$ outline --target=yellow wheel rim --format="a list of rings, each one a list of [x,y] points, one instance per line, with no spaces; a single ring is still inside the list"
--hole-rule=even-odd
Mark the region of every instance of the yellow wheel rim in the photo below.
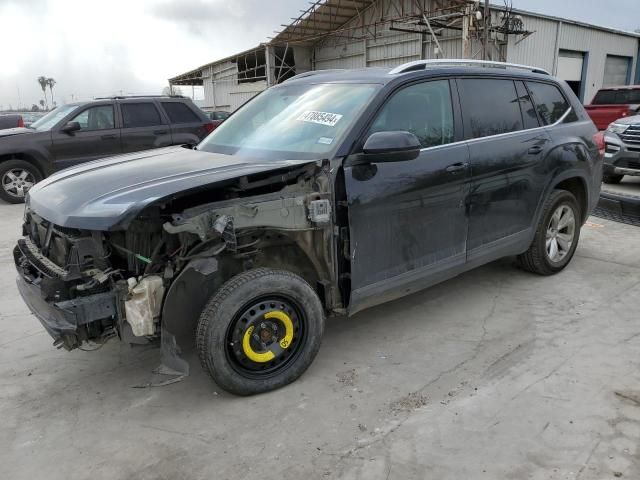
[[[266,363],[274,359],[276,355],[271,349],[264,352],[257,352],[252,348],[250,340],[255,328],[252,324],[244,333],[242,341],[242,346],[244,354],[252,361],[258,363]],[[278,310],[274,311],[271,311],[264,314],[264,319],[275,319],[280,321],[285,327],[285,335],[277,344],[283,349],[287,349],[291,344],[293,337],[293,331],[294,329],[292,320],[285,312]]]

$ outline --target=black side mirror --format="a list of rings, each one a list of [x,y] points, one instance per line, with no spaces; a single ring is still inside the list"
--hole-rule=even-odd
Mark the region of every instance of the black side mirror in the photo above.
[[[66,123],[61,129],[62,132],[72,135],[74,131],[75,132],[81,130],[81,127],[79,123],[75,121],[73,121]]]
[[[363,150],[357,163],[371,163],[394,162],[408,161],[417,158],[420,153],[421,145],[417,137],[412,133],[405,131],[388,131],[386,132],[376,132],[369,136],[364,145]]]

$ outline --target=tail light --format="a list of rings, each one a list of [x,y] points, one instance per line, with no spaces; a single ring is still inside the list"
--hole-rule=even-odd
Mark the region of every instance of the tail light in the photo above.
[[[600,156],[604,156],[605,152],[606,146],[604,135],[604,132],[600,131],[593,135],[593,140],[598,149]]]
[[[19,128],[23,128],[24,126],[24,121],[22,117],[20,117],[18,121],[18,126]]]
[[[215,124],[212,122],[208,122],[203,125],[207,133],[208,134],[212,132],[215,128]]]

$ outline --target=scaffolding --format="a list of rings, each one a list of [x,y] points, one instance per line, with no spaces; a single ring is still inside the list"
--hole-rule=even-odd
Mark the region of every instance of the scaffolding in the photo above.
[[[508,35],[521,35],[520,41],[534,33],[525,29],[522,19],[519,15],[514,15],[512,6],[505,1],[504,7],[500,7],[498,15],[491,14],[493,9],[486,1],[483,6],[479,0],[416,0],[412,2],[371,0],[313,0],[305,10],[288,25],[282,25],[283,30],[275,32],[275,36],[270,38],[269,45],[322,45],[324,39],[329,37],[346,41],[357,41],[377,38],[385,30],[419,34],[430,38],[437,48],[437,57],[443,53],[438,42],[445,31],[460,32],[462,39],[465,58],[490,58],[492,51],[499,51],[499,45],[506,44]],[[472,51],[474,41],[480,45],[479,49]]]

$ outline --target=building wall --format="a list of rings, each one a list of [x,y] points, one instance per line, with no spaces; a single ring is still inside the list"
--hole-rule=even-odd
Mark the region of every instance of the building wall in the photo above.
[[[553,20],[529,16],[523,16],[523,20],[527,29],[537,32],[517,44],[519,37],[510,38],[507,51],[507,61],[541,67],[555,74],[557,73],[557,58],[559,50],[567,50],[589,54],[585,58],[587,63],[586,68],[584,99],[585,103],[589,103],[595,94],[602,86],[605,69],[605,63],[607,55],[617,55],[631,58],[631,78],[634,77],[638,53],[639,40],[634,37]]]
[[[267,88],[267,84],[266,80],[262,80],[248,83],[238,83],[238,71],[237,64],[229,61],[211,65],[203,71],[204,103],[205,110],[215,110],[234,111],[251,98]]]
[[[436,43],[427,35],[389,30],[389,24],[375,27],[376,38],[368,38],[364,40],[344,40],[339,33],[324,39],[314,47],[315,69],[379,67],[392,67],[416,60],[438,58],[436,51]],[[420,13],[419,4],[423,12],[432,9],[431,0],[422,0],[418,2],[410,0],[380,0],[377,4],[364,11],[361,19],[355,19],[350,22],[350,26],[367,25],[383,19],[387,19],[409,14]],[[442,52],[442,58],[463,58],[462,33],[455,30],[445,30],[438,38]],[[353,37],[366,36],[371,34],[372,27],[352,30]],[[472,52],[479,52],[480,45],[476,43],[472,47]]]
[[[555,19],[523,15],[525,29],[535,32],[527,37],[511,35],[506,43],[503,38],[493,38],[495,47],[490,53],[490,59],[537,66],[555,73],[559,49],[589,53],[585,72],[584,99],[588,103],[602,84],[604,73],[604,66],[607,54],[632,57],[632,75],[636,70],[639,41],[634,37],[559,21]],[[372,27],[361,27],[349,32],[355,37],[363,37],[355,40],[346,39],[339,33],[324,38],[311,47],[294,47],[297,74],[312,69],[348,69],[370,67],[392,67],[415,60],[437,58],[434,41],[427,35],[389,30],[389,25]],[[224,62],[210,67],[204,75],[204,86],[206,107],[232,111],[267,87],[267,82],[238,83],[236,63]],[[431,0],[381,0],[363,12],[360,17],[351,21],[351,26],[372,24],[378,20],[393,18],[431,8]],[[463,58],[462,32],[446,29],[439,38],[443,58]],[[479,58],[480,46],[477,42],[472,44],[471,50],[474,58]],[[376,38],[371,38],[372,28],[375,28]]]

